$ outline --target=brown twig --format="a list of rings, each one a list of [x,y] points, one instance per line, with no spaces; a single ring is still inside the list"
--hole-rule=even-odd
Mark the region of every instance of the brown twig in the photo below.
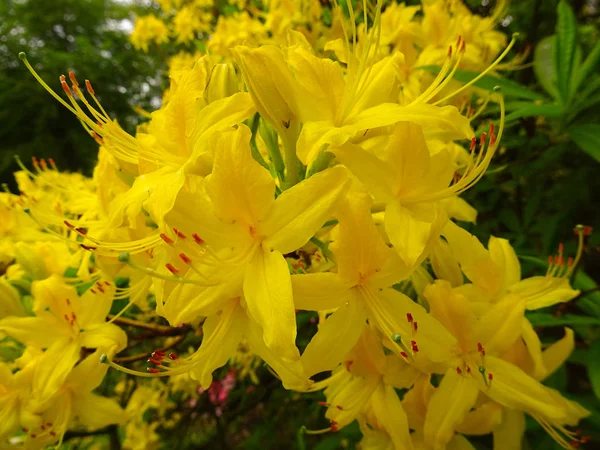
[[[172,335],[185,334],[189,328],[185,326],[183,327],[173,327],[148,323],[143,322],[123,317],[119,317],[113,320],[113,322],[118,324],[131,326],[144,329],[150,330],[163,335]],[[115,316],[109,315],[109,319],[113,319]]]

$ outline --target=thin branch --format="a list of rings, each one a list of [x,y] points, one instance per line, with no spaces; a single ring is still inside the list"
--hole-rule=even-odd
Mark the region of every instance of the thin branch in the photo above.
[[[189,326],[175,327],[147,323],[135,320],[122,317],[119,317],[113,320],[113,322],[118,324],[131,326],[144,329],[150,330],[162,335],[178,335],[187,333]],[[115,316],[109,315],[109,319],[113,319]]]

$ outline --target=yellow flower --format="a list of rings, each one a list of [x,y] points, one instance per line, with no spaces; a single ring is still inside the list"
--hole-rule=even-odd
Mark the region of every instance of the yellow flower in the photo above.
[[[147,15],[136,20],[132,34],[130,38],[135,48],[148,52],[148,47],[150,43],[154,43],[158,45],[169,41],[169,36],[168,29],[165,23],[158,18],[152,15]]]

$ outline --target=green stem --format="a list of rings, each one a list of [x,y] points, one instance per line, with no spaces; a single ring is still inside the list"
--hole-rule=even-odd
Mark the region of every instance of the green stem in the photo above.
[[[285,187],[289,188],[293,186],[299,182],[299,170],[298,159],[296,153],[296,142],[294,139],[293,141],[288,137],[284,135],[282,138],[284,151],[284,155],[286,168],[286,178]]]

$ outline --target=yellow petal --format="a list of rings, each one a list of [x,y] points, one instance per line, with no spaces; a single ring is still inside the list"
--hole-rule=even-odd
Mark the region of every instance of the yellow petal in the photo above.
[[[468,439],[463,436],[459,435],[455,435],[448,444],[446,448],[448,450],[475,450],[475,448],[468,440]]]
[[[237,221],[249,227],[257,227],[258,223],[264,218],[274,201],[275,184],[269,172],[253,159],[249,144],[251,133],[247,126],[240,125],[238,130],[225,133],[219,136],[212,175],[206,184],[206,190],[211,199],[215,215],[224,222],[229,223]]]
[[[414,385],[417,380],[422,374],[422,372],[412,366],[395,354],[390,354],[385,356],[386,362],[383,374],[384,383],[388,384],[397,389],[407,389]]]
[[[533,310],[538,309],[569,301],[579,295],[580,291],[571,288],[568,278],[557,278],[546,276],[535,276],[521,280],[507,289],[511,292],[520,295],[525,299],[527,310]]]
[[[320,325],[319,329],[306,348],[301,358],[306,375],[310,377],[318,373],[335,368],[346,356],[354,346],[358,340],[366,323],[366,313],[359,299],[353,299],[341,307],[326,319],[324,323]]]
[[[489,253],[479,241],[476,237],[472,235],[452,222],[448,222],[442,233],[450,245],[455,256],[458,260],[465,275],[475,284],[495,294],[500,287],[502,282],[502,275]]]
[[[502,354],[505,351],[518,339],[521,333],[521,326],[524,316],[525,306],[523,301],[520,297],[508,295],[500,301],[492,306],[486,314],[479,320],[477,332],[478,336],[478,340],[484,347],[488,354],[492,353],[496,355]]]
[[[194,366],[191,374],[193,378],[198,380],[204,389],[208,389],[212,382],[212,373],[219,368],[225,365],[233,355],[242,339],[242,335],[246,321],[246,316],[239,304],[239,301],[235,300],[228,303],[220,313],[208,317],[204,323],[203,328],[203,340],[201,345],[197,352],[191,357],[194,362]]]
[[[21,303],[19,292],[3,278],[0,281],[0,319],[9,316],[25,316],[25,311]]]
[[[441,383],[430,400],[424,426],[424,433],[426,441],[430,443],[435,450],[444,449],[453,436],[456,428],[464,419],[466,415],[473,406],[479,393],[479,388],[470,377],[458,374],[455,368],[451,368],[446,373]]]
[[[477,319],[467,298],[453,291],[450,284],[444,280],[436,280],[434,284],[427,286],[424,291],[424,296],[429,304],[431,315],[441,322],[452,335],[457,339],[461,346],[462,351],[466,352],[471,351],[475,351]]]
[[[80,394],[90,392],[97,388],[101,383],[107,371],[109,366],[100,362],[102,351],[98,350],[78,363],[68,376],[68,386],[71,391]]]
[[[121,408],[116,400],[91,393],[89,393],[75,397],[73,403],[73,412],[75,421],[85,426],[91,431],[97,430],[113,424],[120,424],[125,422],[128,418],[127,413]]]
[[[533,327],[527,318],[523,317],[522,320],[522,338],[526,345],[528,354],[533,364],[533,373],[530,374],[538,380],[540,380],[546,377],[547,370],[545,366],[542,354],[541,342]]]
[[[301,361],[292,361],[286,360],[274,352],[265,345],[262,335],[262,330],[252,319],[248,318],[245,328],[245,336],[252,352],[256,353],[261,358],[275,371],[281,380],[284,387],[289,390],[305,391],[312,383],[305,375]]]
[[[259,233],[266,237],[262,247],[276,249],[285,254],[296,250],[308,242],[314,234],[333,213],[339,202],[348,190],[350,183],[345,169],[337,166],[319,173],[283,192],[276,200],[271,211],[259,228]]]
[[[456,431],[469,435],[483,435],[491,433],[494,428],[502,422],[502,412],[504,408],[495,402],[489,401],[482,405],[468,412],[465,416],[464,420],[457,426]]]
[[[26,345],[34,346],[42,349],[51,346],[56,342],[63,339],[69,339],[72,335],[72,331],[70,326],[66,321],[61,321],[47,313],[46,317],[10,317],[0,320],[0,330],[10,336]]]
[[[384,242],[373,221],[371,210],[371,198],[361,194],[355,194],[348,197],[340,206],[337,216],[340,222],[338,235],[331,248],[335,255],[340,277],[350,285],[354,285],[365,282],[378,273],[389,258],[392,252]]]
[[[127,336],[125,332],[116,325],[107,323],[88,328],[79,334],[79,342],[81,346],[92,349],[99,349],[103,352],[111,356],[125,348],[127,344]]]
[[[477,376],[473,378],[479,383],[481,389],[487,396],[506,407],[530,413],[538,413],[550,418],[560,419],[565,415],[562,407],[556,403],[545,387],[514,365],[492,356],[486,356],[485,363],[486,373],[493,375],[493,381],[486,385],[483,381],[483,377]]]
[[[410,450],[412,449],[412,443],[409,430],[407,416],[397,395],[393,387],[386,384],[380,383],[378,387],[373,394],[371,401],[371,405],[379,423],[384,428],[391,438],[395,448]]]
[[[575,345],[573,329],[565,328],[565,336],[545,349],[542,354],[543,363],[546,369],[545,377],[548,377],[564,364],[574,349]]]
[[[294,304],[297,309],[313,311],[329,310],[337,308],[351,297],[349,285],[341,280],[338,274],[330,272],[324,273],[311,273],[291,276]]]
[[[412,267],[419,264],[427,257],[438,237],[446,217],[434,203],[423,203],[409,207],[404,207],[398,202],[393,202],[387,205],[385,216],[385,230],[397,253],[408,266]]]
[[[525,416],[523,412],[507,408],[505,408],[503,414],[502,423],[493,431],[494,443],[494,450],[503,450],[507,448],[518,450],[522,449],[522,442],[525,431]]]
[[[449,217],[456,220],[460,221],[464,221],[468,222],[475,223],[477,218],[477,210],[463,199],[457,196],[452,196],[444,201],[444,206]]]
[[[491,236],[488,243],[488,248],[492,259],[496,264],[503,276],[503,285],[505,289],[515,284],[521,280],[521,270],[520,263],[514,250],[508,240]]]
[[[464,277],[457,260],[454,256],[448,243],[442,239],[438,239],[436,244],[433,246],[430,258],[431,265],[434,272],[437,277],[448,281],[452,287],[456,287],[462,285],[464,281]]]
[[[361,377],[357,377],[346,373],[345,377],[338,380],[337,384],[332,384],[325,390],[325,394],[327,401],[331,406],[327,409],[326,418],[337,423],[338,428],[342,428],[352,422],[357,416],[363,412],[366,407],[369,400],[379,385],[379,377],[375,376]],[[346,370],[342,368],[339,370]]]
[[[388,337],[399,333],[405,345],[409,345],[410,340],[415,340],[420,351],[434,362],[444,362],[450,359],[457,344],[456,338],[441,324],[422,307],[403,294],[393,289],[384,289],[375,293],[367,293],[363,296],[369,312],[370,322],[382,331]],[[414,321],[418,323],[418,331],[414,334],[413,325],[407,321],[407,313],[411,314]]]
[[[104,285],[102,291],[94,289],[95,293],[88,289],[79,299],[80,308],[77,317],[77,321],[81,328],[85,328],[93,324],[99,324],[105,322],[111,308],[115,291],[115,285],[111,283],[108,285]]]
[[[259,249],[248,264],[244,280],[244,293],[249,314],[263,329],[263,338],[267,347],[280,356],[291,361],[298,360],[300,356],[295,344],[296,334],[296,324],[290,276],[287,263],[280,252]]]

